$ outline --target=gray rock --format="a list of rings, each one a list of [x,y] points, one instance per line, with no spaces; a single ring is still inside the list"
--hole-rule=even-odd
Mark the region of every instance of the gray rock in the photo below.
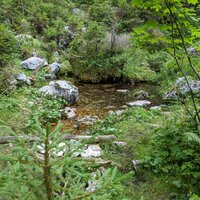
[[[45,74],[44,78],[45,76],[45,79],[55,80],[57,78],[56,75],[52,74]]]
[[[132,160],[133,166],[136,172],[138,169],[138,165],[140,164],[140,160]]]
[[[154,106],[149,108],[151,109],[149,110],[161,110],[163,108],[160,106]]]
[[[88,181],[88,187],[86,189],[87,192],[92,193],[96,191],[97,189],[101,187],[101,183],[100,185],[101,182],[99,181],[100,177],[102,177],[105,171],[106,171],[104,167],[100,166],[102,167],[98,167],[100,168],[96,170],[98,171],[96,171],[92,173],[91,172],[91,177]]]
[[[75,110],[77,110],[69,107],[65,107],[62,111],[61,109],[61,113],[62,117],[69,118],[67,119],[72,119],[76,117],[76,115]]]
[[[190,46],[192,47],[187,48],[187,50],[190,54],[195,55],[199,55],[200,53],[198,49],[194,47]]]
[[[17,84],[22,84],[31,85],[32,83],[30,79],[29,80],[29,76],[28,78],[24,73],[20,73],[16,78],[17,82]]]
[[[127,94],[129,91],[128,89],[119,89],[115,91],[119,93]]]
[[[91,145],[86,145],[86,147],[81,153],[81,157],[87,158],[96,157],[100,157],[102,154],[100,146],[95,144],[89,144]]]
[[[115,114],[118,116],[122,115],[125,111],[126,110],[118,110],[114,112],[116,113]]]
[[[125,111],[126,110],[117,110],[115,111],[111,110],[107,112],[109,113],[107,114],[111,115],[115,115],[119,116],[123,114]]]
[[[49,69],[49,74],[52,74],[57,75],[61,68],[60,64],[56,62],[53,62],[53,63],[49,65],[50,71]]]
[[[171,91],[165,93],[164,95],[164,99],[174,99],[178,98],[179,95],[183,96],[187,96],[191,91],[195,94],[200,94],[200,81],[198,80],[192,80],[192,79],[188,77],[188,83],[185,78],[186,77],[182,77],[177,79],[174,85],[174,89]]]
[[[139,100],[143,100],[149,97],[149,94],[146,92],[142,90],[139,91],[134,93],[133,96]]]
[[[93,124],[99,119],[98,116],[94,116],[86,115],[77,119],[78,123],[89,125],[92,125]]]
[[[60,62],[60,56],[58,52],[59,51],[55,51],[54,53],[55,57],[55,62]]]
[[[74,14],[78,14],[82,11],[78,8],[73,8],[72,11]]]
[[[174,89],[173,91],[166,92],[164,95],[164,99],[176,99],[177,97],[177,93]]]
[[[113,143],[119,146],[126,146],[127,144],[127,142],[118,141],[114,141]]]
[[[128,102],[126,103],[127,105],[133,107],[131,106],[136,106],[143,107],[147,106],[151,104],[151,102],[147,100],[137,100],[139,101]]]
[[[21,62],[20,65],[21,67],[27,69],[34,70],[39,67],[41,66],[45,66],[48,65],[47,61],[41,58],[37,57],[31,57],[26,60]]]
[[[193,80],[189,78],[188,79],[188,83],[190,84],[187,84],[187,82],[185,78],[186,77],[181,77],[183,78],[178,78],[175,83],[175,87],[177,91],[178,92],[182,95],[187,95],[192,89],[193,93],[200,93],[200,81],[198,80]]]
[[[74,103],[79,100],[79,92],[77,87],[73,85],[69,82],[64,80],[60,80],[56,81],[51,81],[48,86],[45,86],[40,89],[40,93],[41,91],[44,95],[45,96],[50,96],[59,97],[63,98],[70,103]]]

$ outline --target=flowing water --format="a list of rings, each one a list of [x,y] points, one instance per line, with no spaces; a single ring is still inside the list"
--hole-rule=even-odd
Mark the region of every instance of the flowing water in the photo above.
[[[101,119],[107,115],[110,110],[114,110],[113,111],[126,109],[126,102],[133,101],[137,100],[133,94],[138,91],[142,90],[148,92],[150,96],[150,101],[152,102],[151,106],[154,105],[160,105],[161,99],[158,94],[159,87],[153,85],[145,84],[132,85],[124,84],[79,84],[78,86],[80,93],[80,100],[75,104],[69,107],[77,109],[76,110],[77,115],[75,119],[71,120],[67,119],[63,119],[62,121],[64,125],[63,131],[70,130],[74,134],[79,134],[87,129],[88,125],[84,124],[80,124],[77,119],[86,116],[95,116]],[[127,93],[123,92],[119,92],[116,90],[125,90],[125,89],[129,91]]]

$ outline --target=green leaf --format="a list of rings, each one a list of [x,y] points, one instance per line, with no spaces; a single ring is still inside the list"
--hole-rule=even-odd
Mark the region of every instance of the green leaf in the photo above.
[[[190,198],[189,200],[200,200],[200,197],[195,194],[193,194]]]
[[[194,5],[198,3],[198,0],[188,0],[188,4],[189,3]]]
[[[143,5],[143,0],[132,0],[132,3],[131,1],[132,6],[136,6],[139,7]]]

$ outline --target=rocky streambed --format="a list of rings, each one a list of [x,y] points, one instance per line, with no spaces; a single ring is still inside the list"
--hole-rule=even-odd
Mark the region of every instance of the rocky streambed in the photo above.
[[[154,86],[147,84],[138,84],[134,85],[122,84],[80,84],[76,85],[79,89],[80,94],[79,101],[72,105],[66,108],[64,116],[62,120],[63,124],[63,131],[70,130],[74,134],[80,134],[82,133],[87,134],[87,128],[97,121],[109,114],[115,114],[120,115],[123,111],[129,107],[131,103],[135,102],[139,103],[139,106],[143,106],[142,105],[150,107],[159,105],[162,101],[158,94],[159,87]],[[146,104],[147,100],[151,103]]]

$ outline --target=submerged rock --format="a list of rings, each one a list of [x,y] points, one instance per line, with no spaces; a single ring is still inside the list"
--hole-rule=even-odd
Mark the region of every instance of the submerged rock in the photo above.
[[[116,92],[126,94],[130,91],[127,89],[117,89]]]
[[[117,111],[110,110],[109,112],[108,110],[108,114],[113,115],[117,115],[118,116],[122,115],[125,111],[126,110],[115,110]]]
[[[77,87],[73,85],[68,81],[63,80],[60,80],[56,81],[51,81],[48,86],[45,86],[40,89],[40,93],[41,91],[44,95],[45,96],[50,96],[59,97],[63,98],[70,103],[74,103],[79,100],[79,92]]]
[[[77,119],[78,123],[89,125],[92,125],[93,124],[99,119],[98,116],[94,116],[86,115]]]
[[[128,102],[126,103],[127,105],[133,107],[131,106],[136,106],[143,107],[147,106],[151,104],[151,102],[147,100],[137,100],[139,101]]]
[[[61,113],[62,117],[69,118],[67,119],[72,119],[76,117],[75,109],[76,111],[76,109],[68,107],[65,107],[62,111],[61,109]]]
[[[139,100],[143,100],[148,98],[149,96],[150,95],[146,92],[142,90],[139,91],[134,93],[133,96]]]
[[[33,57],[35,56],[31,57],[26,60],[21,62],[20,65],[21,67],[27,69],[31,70],[35,70],[37,68],[41,66],[45,66],[48,65],[47,61],[41,58],[37,57]]]

